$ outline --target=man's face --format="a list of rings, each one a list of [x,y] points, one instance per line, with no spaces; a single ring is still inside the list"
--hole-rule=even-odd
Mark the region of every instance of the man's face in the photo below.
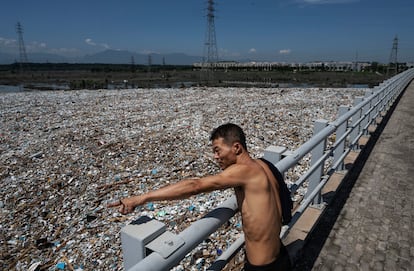
[[[223,170],[225,169],[236,162],[236,154],[233,148],[225,143],[224,139],[223,138],[219,138],[212,141],[212,146],[214,157],[217,161],[221,169]]]

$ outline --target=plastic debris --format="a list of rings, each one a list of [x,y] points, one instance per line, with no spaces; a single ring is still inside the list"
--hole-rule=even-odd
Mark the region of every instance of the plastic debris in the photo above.
[[[98,217],[94,215],[90,215],[90,214],[86,216],[86,218],[87,222],[91,222],[97,218]]]
[[[64,270],[66,266],[66,263],[64,262],[60,262],[56,264],[56,268],[59,270]]]
[[[27,270],[40,263],[49,271],[61,268],[70,270],[70,263],[77,270],[121,270],[123,259],[119,232],[122,227],[143,214],[163,221],[171,232],[179,233],[234,193],[231,189],[207,193],[178,201],[150,203],[125,216],[120,214],[117,208],[106,209],[106,203],[119,198],[152,190],[188,177],[200,177],[219,172],[219,168],[213,159],[208,139],[212,129],[226,122],[233,122],[242,126],[248,138],[247,146],[253,157],[261,157],[264,149],[270,145],[283,146],[293,150],[311,137],[314,119],[335,120],[339,104],[351,105],[355,96],[362,96],[364,89],[270,88],[190,88],[186,89],[150,89],[57,91],[0,93],[0,108],[0,200],[1,229],[5,239],[0,247],[4,270]],[[198,263],[204,268],[220,254],[236,239],[242,231],[240,216],[236,215],[184,258],[174,270],[193,270]],[[308,167],[309,160],[305,157],[301,163],[286,175],[286,181],[291,182]],[[64,254],[71,260],[62,261]],[[298,191],[302,195],[306,192],[305,188]]]
[[[52,247],[53,245],[54,244],[50,242],[46,239],[48,238],[43,238],[36,240],[36,247],[40,250]]]
[[[196,265],[196,266],[198,270],[202,270],[202,268],[205,262],[205,259],[203,258],[199,258],[198,260],[197,258]]]
[[[167,213],[163,210],[159,211],[157,214],[157,216],[162,217],[164,217],[166,214]]]
[[[38,270],[40,265],[41,265],[41,262],[35,262],[37,263],[33,263],[28,269],[28,271],[36,271]]]
[[[155,210],[154,205],[154,203],[150,202],[149,204],[148,202],[146,206],[148,210],[153,211]]]

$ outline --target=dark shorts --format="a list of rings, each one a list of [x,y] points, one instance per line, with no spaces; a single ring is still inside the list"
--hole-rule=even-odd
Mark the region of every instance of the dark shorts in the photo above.
[[[279,256],[276,260],[271,263],[264,265],[258,266],[250,264],[247,260],[244,266],[244,271],[287,271],[292,270],[290,259],[286,248],[282,243],[280,250]]]

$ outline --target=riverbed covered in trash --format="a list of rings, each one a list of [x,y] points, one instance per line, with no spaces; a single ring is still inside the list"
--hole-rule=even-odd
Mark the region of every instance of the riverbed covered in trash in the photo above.
[[[339,105],[351,105],[354,98],[363,94],[364,89],[272,88],[200,88],[181,89],[149,89],[60,91],[0,93],[1,122],[0,127],[0,212],[1,216],[0,245],[2,270],[122,270],[121,228],[141,215],[153,217],[165,223],[170,231],[178,233],[233,194],[230,189],[195,196],[185,200],[149,203],[131,215],[121,215],[114,209],[104,208],[107,202],[116,198],[145,192],[188,177],[199,177],[220,172],[212,156],[209,135],[212,129],[226,122],[236,123],[244,129],[247,137],[247,146],[253,157],[261,157],[266,146],[275,145],[295,149],[311,137],[314,119],[335,120]],[[234,241],[241,232],[240,218],[236,216],[191,252],[175,270],[202,270]],[[287,183],[297,177],[294,172],[287,176]]]

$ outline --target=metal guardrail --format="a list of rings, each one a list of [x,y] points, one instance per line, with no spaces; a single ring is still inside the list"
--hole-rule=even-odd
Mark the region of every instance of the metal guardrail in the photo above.
[[[340,106],[337,120],[330,122],[322,120],[315,121],[314,136],[293,152],[286,151],[286,148],[271,146],[265,150],[264,157],[273,162],[280,171],[284,173],[295,166],[306,155],[311,154],[310,168],[290,187],[292,194],[308,180],[308,190],[300,204],[293,214],[292,220],[288,225],[283,227],[280,235],[283,240],[307,208],[312,204],[321,204],[321,191],[331,175],[336,171],[344,170],[344,159],[351,151],[359,148],[358,141],[363,136],[369,134],[368,129],[382,113],[388,110],[402,92],[414,78],[414,69],[409,69],[385,81],[378,86],[368,91],[365,96],[356,98],[353,107]],[[168,270],[175,266],[200,243],[227,221],[237,212],[237,203],[234,195],[201,219],[193,223],[183,231],[176,235],[165,231],[163,227],[155,234],[154,227],[150,226],[144,231],[135,229],[128,230],[122,229],[121,236],[123,241],[124,261],[125,269],[132,271]],[[220,255],[207,270],[221,270],[229,261],[244,245],[244,236],[242,235]],[[335,135],[335,142],[328,147],[328,137]]]

